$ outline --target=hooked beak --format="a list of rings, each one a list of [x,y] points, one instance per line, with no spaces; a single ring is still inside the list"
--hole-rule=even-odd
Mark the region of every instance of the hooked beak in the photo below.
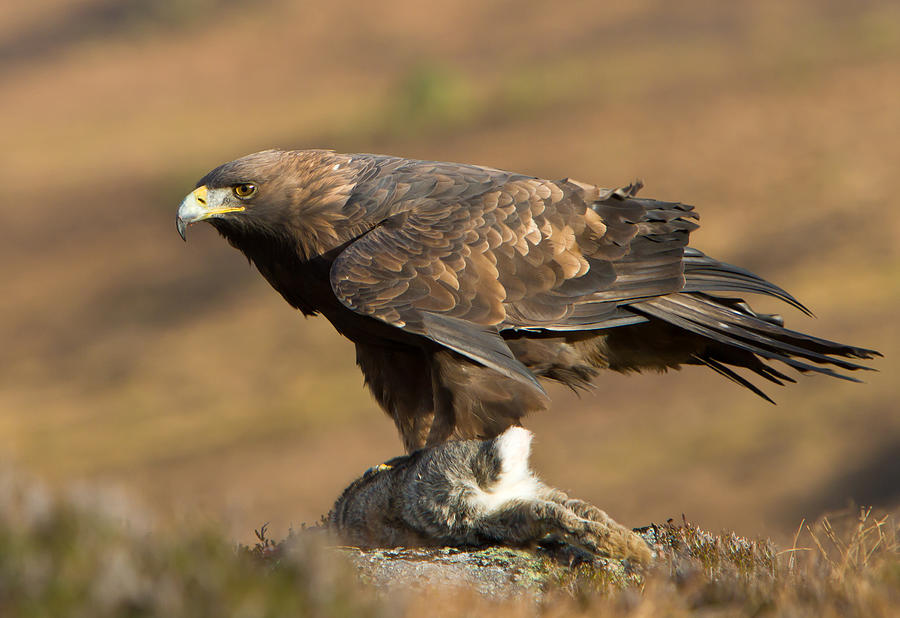
[[[178,209],[176,219],[176,227],[180,236],[186,241],[186,230],[189,225],[196,222],[219,216],[226,213],[244,211],[244,207],[221,207],[222,197],[216,195],[217,191],[210,192],[205,185],[201,185],[183,199]]]

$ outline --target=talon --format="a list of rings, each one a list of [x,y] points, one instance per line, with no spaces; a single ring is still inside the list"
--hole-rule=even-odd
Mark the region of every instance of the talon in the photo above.
[[[367,475],[376,474],[393,468],[393,466],[383,463],[371,467],[363,474]]]

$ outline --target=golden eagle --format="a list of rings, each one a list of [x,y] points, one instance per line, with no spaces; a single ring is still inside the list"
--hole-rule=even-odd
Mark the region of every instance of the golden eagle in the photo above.
[[[491,438],[550,402],[537,377],[585,387],[601,368],[622,372],[672,369],[684,364],[704,365],[769,400],[761,390],[733,369],[742,367],[776,384],[795,380],[767,363],[776,360],[797,370],[853,379],[837,371],[866,368],[847,359],[869,359],[878,353],[785,329],[779,316],[756,313],[736,294],[755,293],[774,296],[806,313],[807,309],[785,290],[744,269],[716,260],[686,245],[698,219],[690,205],[635,197],[640,184],[609,190],[569,179],[554,181],[480,166],[318,150],[267,150],[225,164],[208,173],[178,207],[176,224],[183,239],[188,224],[207,219],[229,243],[244,253],[285,300],[306,315],[322,314],[356,346],[358,363],[377,402],[394,419],[408,451],[457,438]]]

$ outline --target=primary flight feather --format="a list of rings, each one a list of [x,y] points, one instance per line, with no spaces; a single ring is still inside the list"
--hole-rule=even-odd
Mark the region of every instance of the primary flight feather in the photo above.
[[[601,368],[624,372],[702,364],[768,399],[759,388],[733,369],[743,367],[776,384],[795,380],[767,363],[775,359],[798,370],[852,379],[837,370],[866,369],[850,359],[869,359],[878,353],[785,329],[779,316],[757,314],[736,294],[753,293],[774,296],[806,312],[806,308],[784,290],[743,269],[713,259],[686,245],[698,219],[690,205],[635,197],[640,185],[611,190],[567,179],[554,181],[479,166],[317,150],[268,150],[226,163],[207,174],[179,206],[176,223],[182,238],[189,224],[206,219],[234,246],[243,252],[287,302],[307,315],[321,314],[356,345],[357,361],[374,396],[396,424],[408,451],[454,438],[492,438],[530,412],[548,407],[547,397],[537,378],[549,378],[574,387],[586,386]]]

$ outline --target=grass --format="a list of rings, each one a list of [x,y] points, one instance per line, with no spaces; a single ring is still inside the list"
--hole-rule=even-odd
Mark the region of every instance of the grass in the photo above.
[[[750,615],[891,616],[900,602],[900,542],[897,519],[865,509],[847,511],[798,528],[792,548],[780,550],[767,540],[749,540],[730,533],[714,535],[686,522],[652,526],[641,531],[655,544],[659,557],[655,565],[634,577],[612,577],[609,570],[588,565],[570,567],[538,557],[543,580],[537,592],[504,598],[486,596],[464,585],[440,588],[413,586],[411,581],[379,582],[360,577],[345,555],[326,544],[320,534],[295,533],[282,543],[272,542],[265,527],[258,529],[256,546],[234,546],[218,529],[189,525],[169,530],[157,528],[124,500],[112,494],[86,488],[60,496],[8,472],[0,478],[0,614],[6,617],[83,616],[398,616],[439,615],[548,616],[597,615],[624,616]]]

